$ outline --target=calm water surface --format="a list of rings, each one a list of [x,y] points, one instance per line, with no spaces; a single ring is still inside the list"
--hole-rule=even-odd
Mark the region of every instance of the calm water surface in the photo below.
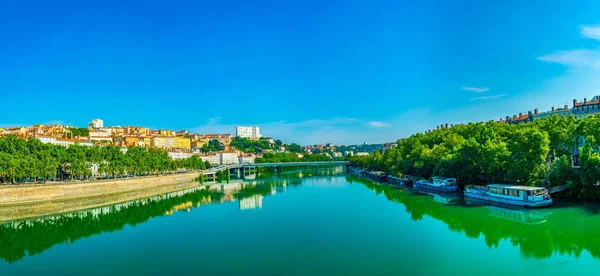
[[[162,199],[144,200],[118,206],[45,218],[33,219],[0,225],[0,275],[78,275],[85,274],[108,275],[156,274],[253,275],[504,275],[598,275],[600,271],[600,216],[595,205],[563,206],[534,211],[487,206],[472,206],[452,197],[420,195],[344,175],[260,180],[215,184],[204,190],[189,190]]]

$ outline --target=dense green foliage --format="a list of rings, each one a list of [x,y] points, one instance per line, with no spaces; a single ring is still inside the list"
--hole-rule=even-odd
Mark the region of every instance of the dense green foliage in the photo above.
[[[553,116],[530,123],[513,125],[495,122],[473,123],[435,130],[424,134],[419,133],[398,141],[396,147],[386,150],[384,154],[377,150],[368,156],[347,157],[352,165],[383,171],[393,174],[409,174],[427,178],[436,175],[456,177],[461,184],[517,183],[537,186],[573,184],[593,187],[600,179],[600,155],[598,151],[600,132],[600,114],[579,119],[572,116]],[[582,164],[580,171],[574,169],[578,164]]]
[[[286,150],[287,150],[293,153],[302,153],[304,152],[303,148],[299,145],[295,143],[291,143],[293,144],[286,145]]]
[[[0,137],[0,182],[7,182],[16,183],[24,180],[31,181],[54,179],[83,179],[91,176],[93,166],[98,166],[98,172],[113,178],[117,176],[128,175],[157,174],[175,171],[179,169],[205,169],[208,165],[196,155],[186,159],[172,160],[165,151],[158,149],[148,149],[137,147],[129,147],[127,153],[123,153],[119,147],[111,146],[100,147],[96,146],[91,147],[78,145],[73,145],[68,148],[61,146],[45,144],[36,139],[26,140],[12,136]]]
[[[325,161],[329,161],[333,160],[328,156],[319,154],[304,154],[303,157],[299,157],[296,153],[265,153],[262,158],[256,158],[254,163],[276,163],[299,162],[304,162]]]
[[[216,139],[212,139],[200,149],[201,151],[206,153],[209,152],[215,152],[220,151],[224,149],[224,145],[223,145]]]
[[[236,136],[229,145],[241,151],[248,153],[258,153],[263,150],[268,149],[272,150],[277,149],[284,143],[278,140],[271,144],[268,139],[263,137],[257,140],[251,140],[247,138]]]
[[[289,145],[284,144],[281,140],[276,140],[271,143],[268,138],[261,138],[257,140],[251,140],[247,138],[236,136],[229,145],[241,151],[248,153],[257,153],[261,152],[265,150],[275,150],[279,149],[283,146],[288,151],[296,153],[303,153],[304,151],[300,145],[293,143]]]
[[[82,128],[70,127],[68,128],[71,132],[71,135],[69,135],[70,138],[77,137],[85,137],[89,136],[89,129],[87,128]]]

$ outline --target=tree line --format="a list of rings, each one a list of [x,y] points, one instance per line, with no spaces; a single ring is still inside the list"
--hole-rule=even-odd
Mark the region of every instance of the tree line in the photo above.
[[[351,165],[376,170],[381,170],[394,175],[407,174],[425,178],[437,175],[457,178],[460,184],[486,185],[493,183],[508,183],[540,186],[571,185],[575,194],[590,187],[595,187],[600,179],[600,114],[579,118],[556,115],[522,124],[507,124],[499,122],[472,123],[434,130],[424,134],[418,133],[406,138],[398,140],[395,147],[387,149],[383,154],[378,150],[367,156],[358,156],[348,157]]]
[[[57,145],[45,144],[36,139],[31,138],[27,140],[12,136],[0,137],[0,183],[13,183],[54,180],[88,179],[92,174],[92,169],[96,168],[99,174],[111,178],[127,176],[136,176],[171,172],[181,169],[198,170],[210,167],[211,166],[196,155],[186,159],[171,160],[166,151],[159,149],[136,147],[129,147],[124,154],[120,147],[112,146],[95,146],[89,147],[76,144],[68,147]]]
[[[287,151],[295,153],[303,153],[304,151],[301,146],[295,143],[289,144],[289,145],[284,143],[280,140],[269,141],[269,139],[264,137],[260,138],[257,140],[253,140],[243,137],[235,136],[230,144],[234,148],[247,153],[259,153],[265,150],[273,150],[280,149],[282,146],[286,148]]]
[[[255,163],[278,163],[301,162],[309,162],[326,161],[330,161],[333,159],[328,156],[320,154],[305,154],[301,157],[294,153],[264,153],[262,158],[255,158]]]

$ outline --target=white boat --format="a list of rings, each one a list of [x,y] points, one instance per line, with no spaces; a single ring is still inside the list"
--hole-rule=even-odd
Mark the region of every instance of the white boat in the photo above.
[[[458,192],[458,188],[457,183],[455,178],[433,177],[433,181],[429,182],[425,180],[420,180],[415,182],[413,186],[418,190],[427,190],[439,192]]]
[[[537,187],[523,186],[504,184],[492,184],[484,187],[480,186],[467,186],[464,192],[465,197],[474,198],[494,202],[526,207],[543,207],[552,205],[553,200],[548,192],[545,188]]]

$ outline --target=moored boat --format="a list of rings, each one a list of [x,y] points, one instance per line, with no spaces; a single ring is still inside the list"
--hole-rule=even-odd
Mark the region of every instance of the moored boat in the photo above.
[[[410,175],[404,175],[401,179],[400,177],[400,181],[404,186],[411,187],[412,187],[414,183],[414,177]]]
[[[379,171],[373,171],[368,173],[368,176],[373,179],[380,182],[386,182],[387,180],[387,175],[385,172]]]
[[[545,188],[539,187],[522,186],[506,184],[492,184],[487,186],[467,186],[464,192],[465,197],[467,197],[500,203],[526,207],[542,207],[551,206],[553,201],[549,193]]]
[[[457,183],[455,178],[451,178],[441,177],[433,177],[431,182],[425,180],[421,180],[414,182],[413,187],[418,190],[430,191],[441,192],[447,193],[458,192],[458,188]]]

